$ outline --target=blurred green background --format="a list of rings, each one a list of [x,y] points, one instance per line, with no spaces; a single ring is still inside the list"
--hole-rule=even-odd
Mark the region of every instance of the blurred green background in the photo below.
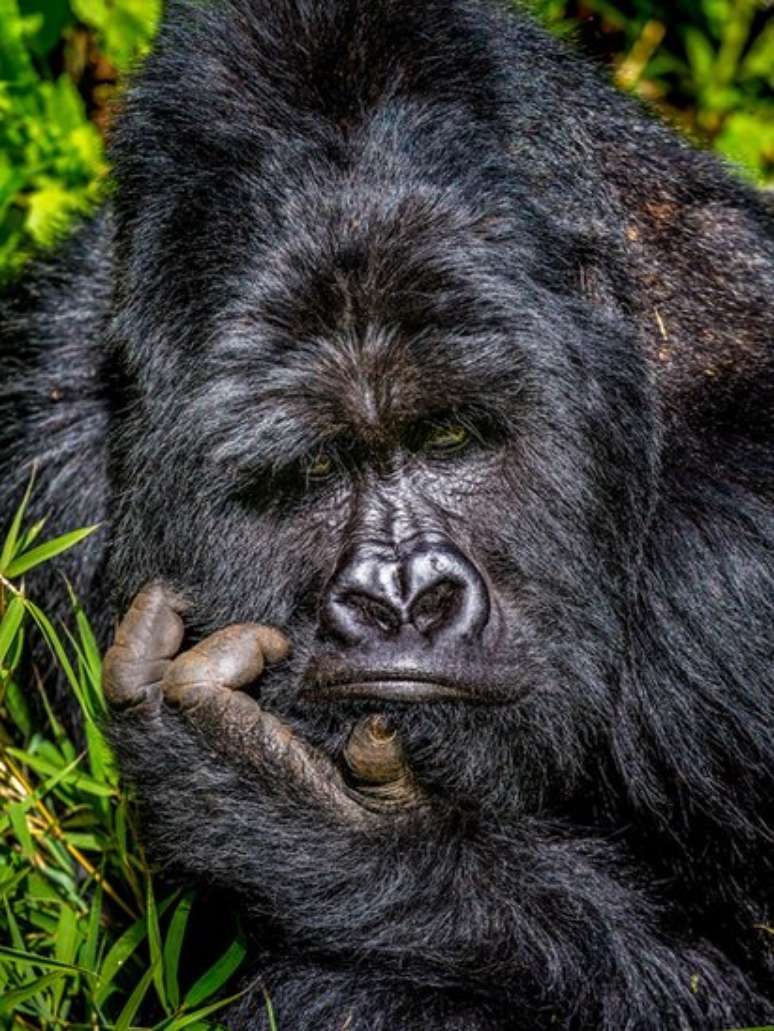
[[[98,196],[107,175],[103,144],[109,131],[111,103],[120,77],[149,46],[157,26],[162,0],[0,0],[0,278],[13,273],[34,249],[50,247],[73,216],[86,212]],[[582,49],[610,68],[615,82],[659,107],[666,116],[700,144],[714,147],[756,182],[774,183],[774,21],[769,0],[634,0],[616,3],[600,0],[526,0],[554,32],[571,36]]]

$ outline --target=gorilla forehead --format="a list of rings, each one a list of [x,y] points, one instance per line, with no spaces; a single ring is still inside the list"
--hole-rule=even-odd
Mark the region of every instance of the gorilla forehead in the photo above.
[[[194,401],[215,437],[224,440],[227,450],[245,445],[246,436],[283,439],[283,452],[295,446],[307,451],[319,438],[350,432],[382,444],[417,419],[454,411],[494,420],[507,419],[526,384],[525,343],[547,334],[545,311],[539,291],[518,266],[505,268],[491,239],[506,231],[502,220],[467,211],[447,211],[444,204],[419,197],[401,199],[385,212],[385,202],[348,196],[336,203],[317,232],[303,228],[278,242],[270,272],[259,258],[249,259],[251,275],[241,271],[239,288],[210,332],[195,372]]]
[[[460,333],[438,337],[430,331],[411,336],[394,327],[369,325],[360,331],[342,331],[327,337],[285,342],[262,340],[256,333],[230,336],[210,363],[213,373],[195,394],[195,405],[206,418],[212,446],[219,457],[237,458],[257,451],[269,462],[292,460],[335,437],[347,435],[374,449],[394,445],[416,421],[450,416],[501,425],[504,431],[514,414],[513,400],[522,390],[520,351],[494,332],[482,339]],[[498,354],[497,370],[493,373],[493,356]]]

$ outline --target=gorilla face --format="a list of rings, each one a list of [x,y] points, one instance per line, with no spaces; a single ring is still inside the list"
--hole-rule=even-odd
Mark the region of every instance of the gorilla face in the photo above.
[[[529,214],[518,219],[465,209],[464,197],[385,204],[375,189],[365,200],[340,191],[321,230],[280,235],[274,257],[278,270],[266,275],[260,248],[234,291],[217,279],[210,285],[207,327],[180,346],[170,317],[162,325],[152,372],[134,383],[134,417],[123,422],[114,440],[120,482],[134,485],[122,498],[111,561],[121,609],[142,583],[161,574],[192,602],[187,619],[194,641],[231,622],[256,621],[282,627],[293,643],[293,658],[261,679],[261,704],[300,722],[306,735],[332,749],[364,710],[392,713],[429,784],[532,808],[572,796],[584,769],[584,756],[611,721],[625,646],[627,598],[650,487],[647,455],[651,437],[646,377],[623,320],[585,299],[579,287],[558,300],[530,257]],[[503,263],[502,240],[518,241],[513,261]],[[215,217],[202,234],[215,240],[225,234]]]

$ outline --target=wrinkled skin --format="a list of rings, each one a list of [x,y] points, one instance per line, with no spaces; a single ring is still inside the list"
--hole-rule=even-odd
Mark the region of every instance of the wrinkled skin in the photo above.
[[[263,776],[275,776],[308,796],[309,802],[354,825],[375,820],[374,813],[414,807],[423,803],[422,795],[412,782],[389,727],[373,718],[362,721],[344,754],[347,771],[358,790],[346,785],[339,771],[326,756],[303,741],[241,689],[253,683],[267,665],[288,657],[289,641],[273,627],[240,624],[217,632],[182,654],[184,602],[161,584],[152,584],[138,595],[117,631],[114,642],[104,658],[103,681],[106,698],[117,710],[130,708],[147,721],[157,717],[163,704],[181,713],[188,722],[225,752],[261,769]]]

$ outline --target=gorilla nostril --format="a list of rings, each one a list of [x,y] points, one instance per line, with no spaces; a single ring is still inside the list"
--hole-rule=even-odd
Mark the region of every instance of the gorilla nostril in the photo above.
[[[451,542],[424,536],[390,549],[362,546],[345,557],[327,589],[320,615],[321,634],[352,647],[383,646],[387,638],[396,640],[408,632],[407,640],[419,634],[427,644],[440,644],[442,638],[449,645],[470,644],[481,635],[489,619],[490,605],[487,587],[475,565]]]
[[[364,624],[375,626],[387,633],[396,633],[402,623],[399,614],[388,604],[361,592],[352,591],[346,593],[341,599],[341,603],[355,613]]]
[[[423,591],[411,606],[410,620],[419,632],[426,635],[435,628],[450,623],[453,619],[456,610],[459,606],[460,586],[449,580],[442,581]]]

